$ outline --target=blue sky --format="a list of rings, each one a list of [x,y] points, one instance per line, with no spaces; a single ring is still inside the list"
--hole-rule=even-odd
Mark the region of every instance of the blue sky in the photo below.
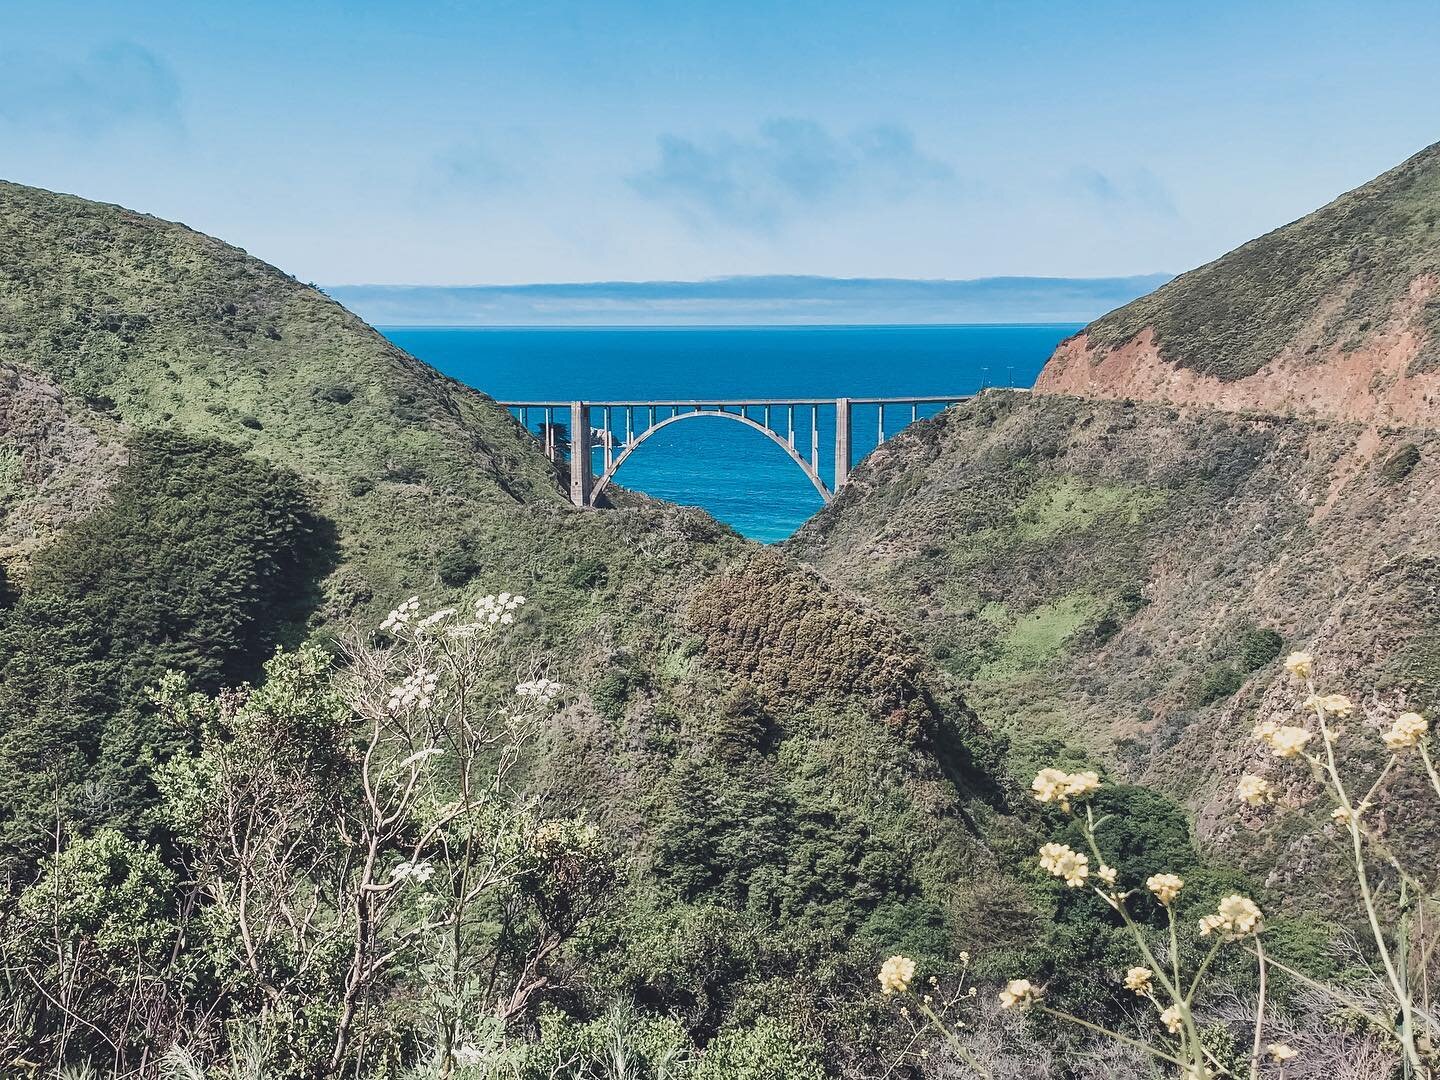
[[[0,0],[0,176],[144,209],[223,237],[303,278],[323,282],[497,283],[765,274],[963,278],[994,275],[1098,276],[1184,270],[1305,212],[1440,138],[1440,4],[1385,2],[1040,3],[680,0],[553,2],[114,2]]]

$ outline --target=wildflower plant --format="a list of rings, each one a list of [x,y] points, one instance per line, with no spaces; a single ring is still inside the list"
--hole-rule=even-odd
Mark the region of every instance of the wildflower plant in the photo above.
[[[512,1025],[551,982],[558,952],[606,895],[610,855],[593,823],[548,817],[516,780],[517,766],[541,726],[564,704],[564,687],[539,673],[515,634],[524,596],[504,592],[426,613],[421,597],[406,598],[373,629],[358,630],[342,641],[343,665],[313,645],[275,656],[260,687],[212,700],[168,681],[156,701],[181,726],[203,731],[200,753],[167,765],[159,779],[177,834],[194,838],[188,860],[228,981],[224,995],[236,1011],[253,1011],[282,1031],[290,1021],[272,1014],[271,1002],[308,998],[324,1002],[327,1046],[312,1067],[329,1076],[367,1058],[376,995],[402,971],[418,972],[425,1002],[417,1006],[446,1076],[473,1045],[478,1025]]]
[[[1301,1053],[1282,1038],[1267,1038],[1267,1007],[1272,967],[1311,992],[1329,999],[1391,1045],[1399,1076],[1430,1079],[1440,1070],[1440,1022],[1429,1007],[1428,970],[1434,943],[1423,938],[1424,914],[1435,894],[1406,869],[1371,823],[1370,813],[1387,778],[1402,768],[1422,773],[1439,799],[1440,781],[1431,752],[1428,721],[1416,711],[1399,712],[1374,740],[1389,756],[1368,789],[1358,798],[1341,771],[1335,746],[1348,734],[1338,726],[1361,711],[1349,696],[1316,688],[1314,658],[1300,651],[1286,658],[1285,669],[1302,694],[1292,723],[1268,718],[1253,730],[1272,772],[1308,767],[1311,781],[1334,802],[1330,817],[1344,837],[1381,982],[1377,1001],[1330,986],[1269,956],[1263,943],[1267,928],[1261,907],[1245,894],[1229,894],[1192,924],[1178,915],[1186,884],[1182,876],[1160,867],[1145,878],[1143,888],[1120,888],[1104,853],[1108,816],[1097,816],[1089,799],[1101,786],[1096,773],[1043,768],[1030,785],[1035,801],[1061,810],[1077,827],[1086,851],[1052,841],[1039,848],[1039,867],[1072,889],[1090,888],[1123,922],[1140,960],[1123,974],[1123,988],[1153,1010],[1154,1022],[1133,1034],[1120,1033],[1051,1005],[1043,987],[1024,977],[1010,979],[997,993],[1001,1010],[1037,1012],[1141,1051],[1179,1080],[1279,1076]],[[1254,1008],[1245,1014],[1252,1027],[1248,1057],[1223,1060],[1209,1044],[1196,1014],[1221,950],[1244,951],[1254,960],[1258,987]],[[1237,800],[1256,811],[1273,812],[1282,775],[1244,774],[1234,789]],[[920,1010],[978,1076],[992,1075],[963,1043],[963,1025],[932,1010],[926,996]],[[879,977],[886,995],[906,995],[918,973],[909,958],[895,956],[886,961]],[[1135,902],[1145,894],[1161,908],[1165,922],[1160,948],[1136,914]],[[1379,895],[1381,882],[1392,882],[1393,896]],[[1186,966],[1181,959],[1193,951],[1199,960]]]

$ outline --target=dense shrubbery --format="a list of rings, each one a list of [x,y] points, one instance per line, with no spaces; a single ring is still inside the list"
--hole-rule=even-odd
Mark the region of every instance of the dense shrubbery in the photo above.
[[[154,432],[135,438],[108,505],[72,526],[34,560],[18,601],[0,616],[0,868],[14,880],[53,839],[57,814],[90,828],[112,824],[130,837],[157,836],[149,778],[152,765],[184,747],[194,732],[158,729],[140,718],[145,689],[170,669],[186,673],[198,687],[211,691],[254,677],[277,642],[299,633],[315,596],[313,582],[333,556],[333,539],[311,510],[296,476],[253,460],[226,443]]]

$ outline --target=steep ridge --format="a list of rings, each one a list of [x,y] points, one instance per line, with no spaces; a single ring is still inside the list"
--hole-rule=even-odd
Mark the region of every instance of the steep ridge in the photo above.
[[[546,758],[533,774],[563,812],[586,811],[628,852],[626,897],[593,964],[595,981],[690,1018],[703,1035],[779,996],[794,1024],[841,1054],[865,1055],[868,1039],[830,1040],[830,1027],[870,1023],[869,988],[877,952],[898,947],[936,956],[974,945],[977,933],[1011,945],[1046,920],[1045,898],[1021,886],[985,837],[1024,829],[1009,816],[996,751],[972,713],[887,615],[789,559],[744,541],[699,512],[650,503],[607,513],[573,511],[536,443],[487,397],[450,381],[394,347],[333,301],[236,249],[174,223],[71,197],[0,184],[0,564],[24,594],[28,569],[107,500],[140,432],[221,439],[298,476],[319,515],[333,524],[339,546],[305,628],[316,638],[378,615],[411,592],[433,600],[508,588],[531,597],[523,625],[546,671],[579,691],[546,738]],[[48,732],[23,702],[0,720],[0,775],[30,770],[31,743]],[[984,929],[964,916],[984,898],[1011,913],[1007,931]],[[647,952],[656,933],[707,941],[705,954]],[[798,962],[819,975],[772,987],[771,968]],[[0,626],[22,607],[0,589]],[[179,490],[159,497],[204,500],[210,493]],[[792,668],[815,674],[805,680],[776,676]]]
[[[1236,409],[1259,409],[1380,424],[1440,426],[1440,144],[1432,145],[1379,177],[1298,220],[1254,240],[1095,321],[1057,350],[1037,381],[1037,391],[1104,398],[1161,401]]]

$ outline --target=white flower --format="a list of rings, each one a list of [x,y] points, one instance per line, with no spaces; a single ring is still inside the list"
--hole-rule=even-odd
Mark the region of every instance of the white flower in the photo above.
[[[426,861],[402,861],[395,866],[391,873],[391,878],[396,881],[413,880],[422,884],[428,881],[434,872],[433,865]]]
[[[418,612],[420,604],[418,596],[412,596],[391,611],[380,625],[380,629],[386,631],[400,628],[408,624]]]
[[[998,996],[1000,1005],[1002,1009],[1026,1008],[1039,998],[1041,991],[1028,980],[1022,979],[1015,979],[1008,982],[1004,990],[1000,992]]]
[[[433,626],[455,614],[457,609],[451,607],[440,609],[422,619],[416,626],[416,632],[418,633]]]
[[[431,706],[438,682],[438,674],[424,667],[420,667],[400,684],[391,688],[387,708],[392,713],[410,710],[414,708],[427,709]]]
[[[520,595],[503,592],[497,595],[492,594],[481,597],[476,603],[476,615],[477,623],[483,626],[509,625],[514,622],[515,612],[526,603],[526,598]]]

